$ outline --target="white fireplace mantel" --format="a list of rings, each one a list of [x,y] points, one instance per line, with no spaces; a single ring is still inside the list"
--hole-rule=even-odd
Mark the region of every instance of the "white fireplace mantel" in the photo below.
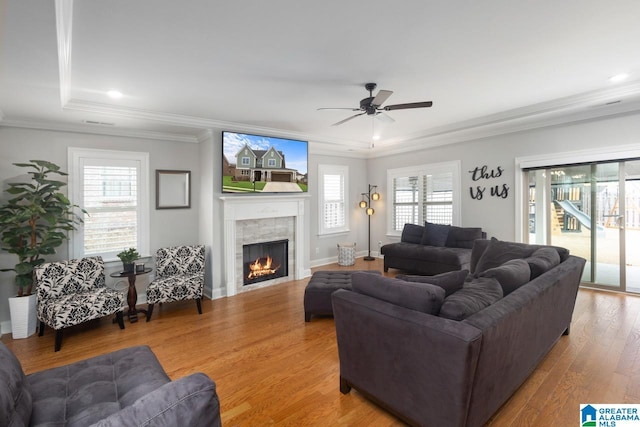
[[[305,269],[304,255],[305,251],[305,233],[307,218],[305,214],[305,201],[309,196],[294,196],[266,195],[256,196],[238,195],[236,196],[224,196],[219,198],[223,203],[224,234],[223,239],[223,259],[225,271],[224,275],[225,281],[226,296],[232,296],[236,294],[236,233],[237,222],[247,220],[284,217],[293,217],[295,222],[294,235],[295,248],[294,259],[294,279],[299,280],[310,275]]]

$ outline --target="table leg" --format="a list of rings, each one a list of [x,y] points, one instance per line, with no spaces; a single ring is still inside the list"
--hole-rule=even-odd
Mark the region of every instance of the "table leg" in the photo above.
[[[128,312],[129,322],[134,323],[138,321],[136,308],[137,296],[137,291],[135,286],[136,278],[136,274],[130,274],[128,277],[129,287],[127,300],[129,308]]]

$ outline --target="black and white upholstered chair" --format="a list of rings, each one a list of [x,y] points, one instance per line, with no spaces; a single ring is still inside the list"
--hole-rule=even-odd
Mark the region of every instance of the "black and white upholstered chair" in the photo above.
[[[205,265],[205,249],[203,245],[195,245],[193,246],[178,246],[158,249],[156,253],[156,278],[147,286],[147,300],[148,306],[147,321],[151,320],[154,304],[186,300],[195,300],[199,314],[202,314],[201,302],[203,293]]]
[[[39,322],[39,336],[43,336],[45,324],[56,331],[55,344],[55,351],[59,351],[62,343],[62,329],[95,319],[115,314],[120,328],[124,330],[123,313],[125,305],[125,294],[105,286],[104,264],[101,257],[88,257],[74,260],[46,263],[42,264],[34,268],[34,275],[37,298],[37,315]]]

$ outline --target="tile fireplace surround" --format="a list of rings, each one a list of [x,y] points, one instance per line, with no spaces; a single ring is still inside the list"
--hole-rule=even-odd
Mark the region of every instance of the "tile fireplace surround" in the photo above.
[[[224,230],[223,235],[223,260],[225,270],[223,288],[226,292],[226,296],[232,296],[240,292],[292,280],[298,280],[309,276],[310,272],[304,268],[305,264],[304,259],[305,236],[304,231],[307,227],[308,219],[305,214],[305,198],[288,196],[251,196],[240,195],[220,197],[223,203]],[[257,283],[253,285],[243,286],[242,245],[269,241],[278,239],[289,239],[289,273],[287,277]]]

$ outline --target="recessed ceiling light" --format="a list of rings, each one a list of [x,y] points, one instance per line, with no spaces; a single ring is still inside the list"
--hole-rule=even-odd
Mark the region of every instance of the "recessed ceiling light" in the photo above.
[[[372,136],[372,140],[376,141],[379,140],[380,140],[380,135],[378,134],[376,134]]]
[[[108,96],[115,99],[121,98],[123,95],[122,93],[116,90],[111,90],[107,92]]]
[[[620,82],[626,80],[629,76],[629,74],[623,73],[619,74],[618,74],[611,77],[609,79],[610,82],[615,83]]]

